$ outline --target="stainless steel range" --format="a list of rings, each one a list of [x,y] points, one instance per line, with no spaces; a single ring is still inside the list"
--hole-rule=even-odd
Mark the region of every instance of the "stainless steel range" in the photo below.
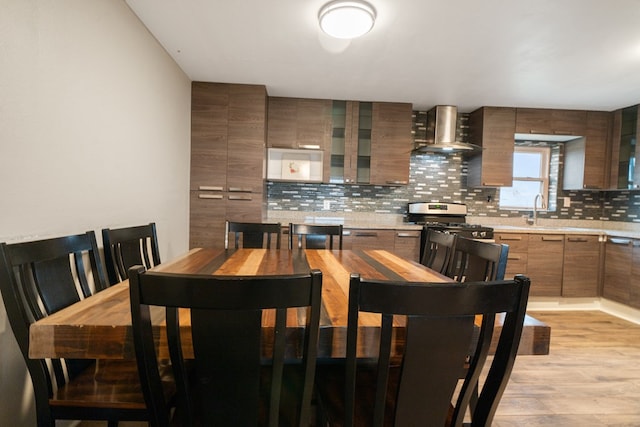
[[[423,225],[420,253],[423,253],[427,233],[429,229],[434,229],[448,233],[454,233],[469,238],[485,240],[493,240],[494,236],[494,229],[477,224],[466,224],[467,207],[465,204],[455,203],[423,202],[408,203],[407,223]]]

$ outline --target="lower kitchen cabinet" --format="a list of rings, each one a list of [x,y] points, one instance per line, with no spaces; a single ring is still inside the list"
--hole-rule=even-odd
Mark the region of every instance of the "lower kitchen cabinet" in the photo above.
[[[396,230],[395,235],[394,248],[397,255],[409,260],[419,262],[420,258],[420,248],[421,230]]]
[[[630,305],[636,308],[640,308],[640,283],[637,278],[640,277],[640,240],[635,240],[634,238],[633,243],[632,258],[631,274],[630,287]]]
[[[528,246],[528,235],[520,233],[494,233],[494,238],[497,243],[509,245],[508,259],[505,274],[505,278],[509,279],[519,274],[527,274]]]
[[[395,241],[395,230],[385,229],[345,229],[343,235],[343,249],[363,250],[374,249],[382,249],[390,251],[394,251]]]
[[[528,251],[527,274],[531,280],[530,296],[562,296],[563,274],[564,235],[554,234],[529,234]]]
[[[630,304],[633,254],[633,249],[634,240],[628,238],[608,237],[605,247],[605,267],[604,276],[603,297],[624,304]]]
[[[564,238],[564,261],[562,279],[562,297],[594,297],[598,296],[599,287],[600,255],[600,241],[599,236],[593,235],[566,235]]]

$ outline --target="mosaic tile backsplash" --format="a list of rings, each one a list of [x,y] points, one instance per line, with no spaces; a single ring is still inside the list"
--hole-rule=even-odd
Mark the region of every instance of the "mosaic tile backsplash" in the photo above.
[[[521,217],[528,211],[501,210],[498,205],[499,189],[479,188],[470,188],[466,185],[468,165],[466,159],[459,153],[446,154],[434,153],[414,153],[410,160],[410,177],[408,186],[392,187],[360,185],[268,182],[268,210],[273,211],[304,211],[359,212],[404,215],[407,210],[407,202],[430,201],[466,203],[470,216],[498,217],[504,218]],[[558,185],[562,180],[563,147],[561,143],[551,143],[551,160],[550,211],[539,214],[541,218],[572,220],[603,220],[629,222],[640,222],[640,191],[563,191]],[[420,121],[424,112],[414,112],[414,138],[420,138],[421,129]],[[460,131],[464,139],[465,115],[461,115],[459,122]],[[570,197],[570,207],[564,207],[562,197]],[[517,144],[532,144],[525,141]]]

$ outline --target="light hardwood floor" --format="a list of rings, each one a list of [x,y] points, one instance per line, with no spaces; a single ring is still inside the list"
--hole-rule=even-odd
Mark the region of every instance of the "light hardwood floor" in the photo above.
[[[529,314],[551,326],[551,343],[549,356],[518,356],[515,367],[493,423],[494,427],[528,426],[640,426],[640,326],[598,311],[578,312],[533,312]]]
[[[640,426],[640,326],[598,311],[576,311],[572,312],[531,312],[530,314],[551,326],[551,343],[549,356],[518,356],[508,387],[504,394],[493,423],[494,427],[526,426],[531,427]],[[120,423],[121,427],[144,427],[147,423]],[[100,423],[82,423],[81,427],[95,427],[105,425]]]

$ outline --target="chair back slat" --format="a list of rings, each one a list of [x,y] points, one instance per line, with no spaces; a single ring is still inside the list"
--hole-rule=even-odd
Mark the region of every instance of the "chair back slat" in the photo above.
[[[309,425],[311,396],[315,369],[320,311],[322,276],[318,270],[305,275],[229,277],[224,276],[163,274],[134,267],[129,271],[134,342],[146,400],[150,408],[158,408],[156,424],[160,426],[168,425],[166,414],[167,403],[161,393],[150,313],[150,306],[190,308],[192,340],[195,357],[195,383],[200,405],[188,400],[183,406],[196,409],[187,417],[199,420],[204,425],[258,425],[260,420],[274,427],[280,425],[280,416],[290,416],[296,420],[295,425]],[[184,362],[178,351],[171,351],[172,347],[180,347],[178,317],[167,317],[167,329],[174,332],[168,341],[174,369],[184,369]],[[306,310],[306,325],[303,336],[289,334],[286,328],[287,309]],[[261,349],[265,347],[262,323],[264,310],[276,310],[275,323],[271,338],[272,354],[262,354]],[[288,354],[286,344],[289,339],[304,340],[303,355]],[[282,378],[294,374],[300,385],[284,394],[283,388],[297,383]],[[184,379],[182,394],[187,397],[191,388],[185,374],[179,373],[178,377]],[[284,366],[285,358],[302,362]],[[292,406],[291,397],[297,397]],[[263,400],[263,394],[270,396]]]
[[[118,283],[128,278],[128,269],[135,265],[142,265],[147,268],[151,268],[161,263],[160,258],[156,226],[154,222],[144,225],[134,226],[115,229],[104,228],[102,232],[105,260],[110,284]]]
[[[421,264],[422,264],[442,274],[446,274],[449,268],[450,264],[456,245],[457,235],[443,232],[428,228],[426,228],[426,240],[423,253],[421,257]]]
[[[476,281],[499,280],[504,279],[509,248],[507,244],[501,244],[466,238],[458,236],[450,265],[449,271],[447,275],[458,281]]]

